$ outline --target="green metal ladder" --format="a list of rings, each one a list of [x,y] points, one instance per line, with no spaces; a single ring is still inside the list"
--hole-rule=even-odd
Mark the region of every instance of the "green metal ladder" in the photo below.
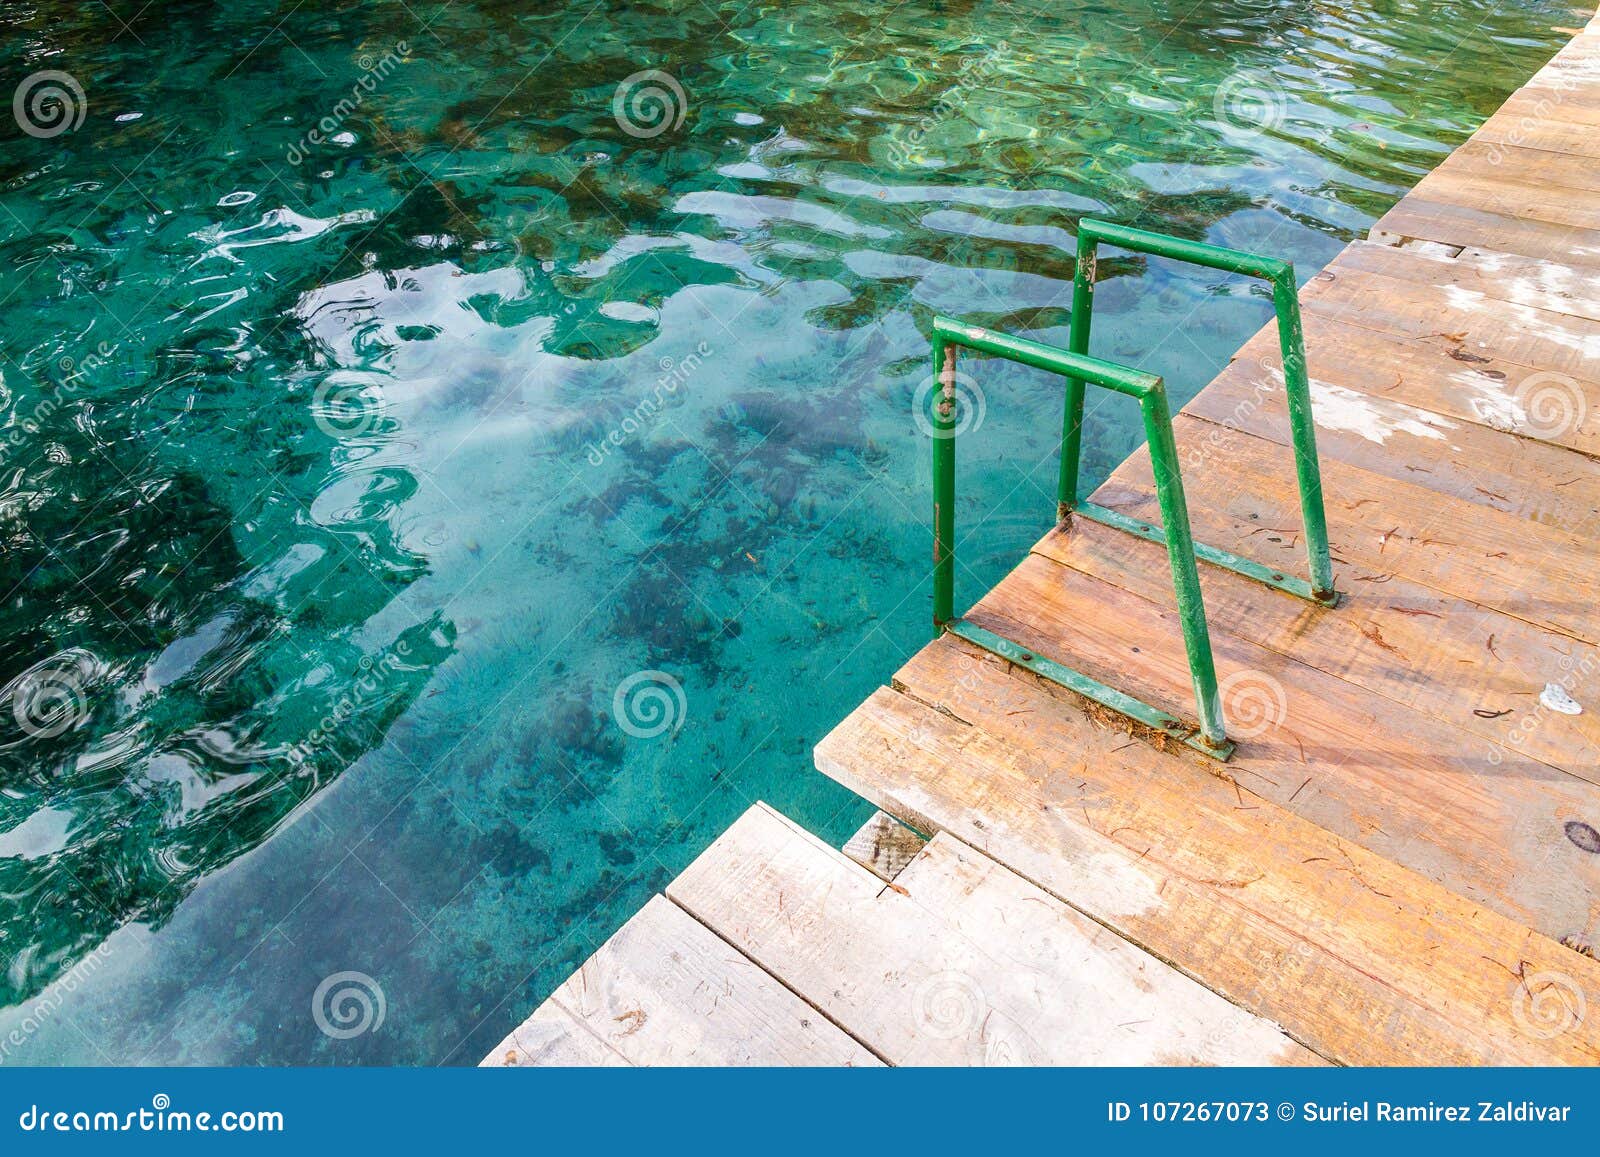
[[[1335,607],[1340,597],[1334,589],[1295,275],[1289,262],[1086,218],[1079,223],[1069,350],[937,316],[933,322],[932,357],[938,390],[933,415],[934,560],[934,636],[948,632],[1214,758],[1225,761],[1235,749],[1226,732],[1197,567],[1197,558],[1323,607]],[[1057,516],[1063,522],[1077,515],[1167,546],[1196,703],[1198,727],[954,615],[955,538],[954,521],[957,350],[963,348],[1065,376],[1066,380]],[[1262,279],[1271,284],[1279,334],[1310,577],[1302,579],[1193,540],[1165,386],[1161,377],[1088,356],[1098,248],[1100,243]],[[1163,527],[1153,526],[1078,497],[1085,384],[1093,384],[1137,399],[1152,463]]]

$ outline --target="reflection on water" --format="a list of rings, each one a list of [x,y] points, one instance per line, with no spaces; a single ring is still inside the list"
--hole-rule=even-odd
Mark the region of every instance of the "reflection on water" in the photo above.
[[[809,769],[809,747],[922,641],[928,612],[927,446],[912,417],[932,311],[1063,340],[1075,218],[1088,212],[1294,257],[1308,274],[1369,222],[1554,50],[1563,4],[1458,4],[1447,28],[1425,2],[1004,3],[530,5],[490,0],[411,4],[113,3],[107,8],[12,4],[3,17],[6,84],[49,69],[73,76],[88,108],[58,134],[1,130],[0,547],[0,1034],[21,1033],[0,1061],[471,1061],[752,800],[762,797],[836,839],[866,811]],[[1003,574],[1051,519],[1057,385],[1011,367],[983,367],[984,425],[962,445],[962,587],[970,595]],[[1139,260],[1104,261],[1095,350],[1167,373],[1182,394],[1199,387],[1270,310],[1247,286]],[[1134,417],[1108,402],[1095,416],[1085,466],[1100,477],[1135,444]],[[375,1013],[353,1032],[318,1003],[355,972]]]

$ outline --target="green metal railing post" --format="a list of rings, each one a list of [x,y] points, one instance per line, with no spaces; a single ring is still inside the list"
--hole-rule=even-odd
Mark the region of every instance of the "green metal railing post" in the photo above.
[[[1077,505],[1077,487],[1080,470],[1085,384],[1081,379],[1068,378],[1064,411],[1057,514],[1058,521],[1065,520]],[[1086,357],[1089,348],[1095,278],[1096,244],[1089,234],[1080,232],[1077,243],[1076,266],[1070,320],[1069,351]]]
[[[954,561],[954,525],[956,401],[955,388],[956,346],[946,343],[936,332],[932,344],[935,399],[933,408],[932,473],[934,500],[934,636],[938,637],[945,625],[953,619]]]
[[[1159,384],[1139,400],[1155,479],[1178,609],[1190,667],[1202,740],[1209,746],[1220,747],[1226,742],[1217,682],[1186,501],[1178,463],[1178,456],[1164,384]]]
[[[1311,408],[1307,358],[1293,266],[1287,264],[1272,280],[1275,309],[1277,315],[1286,391],[1303,521],[1307,537],[1309,572],[1313,598],[1320,603],[1336,602],[1321,483],[1314,420]]]
[[[1308,560],[1309,583],[1220,549],[1197,543],[1194,553],[1201,559],[1323,606],[1337,605],[1339,595],[1334,589],[1301,319],[1293,266],[1289,262],[1084,217],[1079,223],[1070,341],[1073,352],[1088,353],[1099,244],[1103,242],[1120,248],[1265,280],[1271,284],[1283,358],[1285,385]],[[1069,391],[1063,421],[1063,455],[1058,497],[1058,518],[1076,513],[1154,541],[1164,541],[1160,529],[1078,498],[1083,394]]]
[[[1227,740],[1193,542],[1165,386],[1158,376],[1029,340],[939,317],[933,323],[932,345],[936,395],[933,426],[934,548],[934,635],[949,632],[1131,718],[1158,733],[1180,740],[1215,758],[1226,759],[1234,748]],[[1095,384],[1138,400],[1155,473],[1158,501],[1167,532],[1162,538],[1167,550],[1195,696],[1198,730],[1179,719],[954,615],[954,516],[955,369],[958,346],[1064,376],[1070,401],[1075,385],[1080,401],[1085,384]]]

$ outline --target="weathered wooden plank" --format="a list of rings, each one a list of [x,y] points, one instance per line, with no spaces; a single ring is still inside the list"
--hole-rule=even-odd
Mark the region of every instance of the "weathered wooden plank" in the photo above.
[[[1538,173],[1519,168],[1513,171],[1493,170],[1482,172],[1440,167],[1415,186],[1414,195],[1426,200],[1527,219],[1593,232],[1600,228],[1600,211],[1592,192],[1539,181]]]
[[[1395,280],[1376,274],[1334,270],[1332,277],[1319,275],[1306,284],[1301,293],[1302,310],[1374,330],[1408,337],[1449,350],[1515,363],[1539,372],[1600,377],[1600,322],[1490,299],[1461,288]]]
[[[1525,116],[1497,116],[1485,122],[1474,135],[1474,139],[1485,142],[1515,145],[1525,148],[1564,153],[1600,159],[1600,144],[1593,131],[1593,126],[1557,120]]]
[[[1376,241],[1392,242],[1404,238],[1415,238],[1458,247],[1476,247],[1587,267],[1600,265],[1600,238],[1585,230],[1431,201],[1414,194],[1403,199],[1377,222],[1369,235]]]
[[[1587,399],[1600,396],[1600,379],[1568,374],[1565,381],[1551,378],[1538,371],[1494,356],[1494,351],[1475,352],[1462,344],[1432,343],[1378,331],[1308,313],[1304,317],[1308,358],[1314,360],[1316,378],[1358,393],[1387,398],[1463,422],[1477,423],[1552,445],[1571,448],[1592,456],[1600,453],[1600,426]],[[1276,332],[1263,331],[1238,352],[1234,361],[1279,367]],[[1573,406],[1571,413],[1559,405],[1563,392]],[[1247,409],[1254,402],[1246,395],[1234,403]],[[1555,406],[1545,407],[1546,393],[1553,389]]]
[[[1600,74],[1600,41],[1591,25],[1589,29],[1574,35],[1539,72],[1536,77],[1550,77],[1557,73],[1569,73],[1591,79]]]
[[[1290,811],[1556,939],[1589,930],[1600,891],[1600,859],[1573,843],[1565,826],[1572,822],[1600,825],[1600,788],[1486,740],[1464,741],[1458,728],[1237,636],[1217,623],[1210,633],[1231,734],[1241,742],[1225,770],[1242,785]],[[1193,688],[1176,612],[1034,554],[966,615],[972,622],[1175,714],[1193,719]]]
[[[1600,575],[1593,566],[1593,540],[1328,459],[1321,470],[1330,541],[1342,573],[1341,586],[1387,582],[1396,576],[1591,643],[1600,642]],[[1293,466],[1279,445],[1181,412],[1174,420],[1194,534],[1199,540],[1296,572],[1305,565]],[[1151,523],[1160,517],[1148,488],[1151,478],[1147,453],[1142,449],[1130,457],[1094,495],[1098,503]]]
[[[1600,527],[1600,463],[1573,450],[1519,436],[1485,423],[1448,416],[1401,400],[1411,389],[1395,388],[1400,371],[1389,360],[1373,356],[1374,343],[1333,346],[1313,341],[1306,346],[1319,456],[1591,538]],[[1185,412],[1289,447],[1292,442],[1275,329],[1242,349],[1238,358],[1185,407]],[[1209,458],[1194,458],[1194,469],[1203,471]],[[1521,409],[1525,425],[1531,423],[1527,408]]]
[[[950,832],[1215,990],[1281,1025],[1331,1059],[1354,1064],[1594,1063],[1600,1056],[1595,1024],[1563,1023],[1544,1040],[1527,1033],[1522,975],[1559,975],[1590,1000],[1598,995],[1594,963],[1178,758],[1170,757],[1089,720],[1064,691],[1008,673],[1000,662],[948,637],[923,649],[897,677],[920,699],[885,689],[875,694],[816,748],[822,771],[922,829]]]
[[[1131,1063],[1214,1064],[1254,1063],[1321,1067],[1328,1062],[1290,1039],[1275,1026],[1225,1000],[949,834],[941,832],[898,881],[916,903],[940,914],[953,934],[986,948],[1010,977],[1020,972],[1059,987],[1042,998],[1054,1005],[1064,996],[1073,1007],[1065,1013],[1080,1035],[1100,1032],[1117,1039],[1071,1052],[1092,1058],[1142,1058]]]
[[[1541,707],[1539,693],[1552,682],[1587,700],[1600,667],[1600,649],[1398,578],[1383,584],[1351,584],[1335,613],[1325,613],[1289,596],[1264,591],[1258,584],[1217,567],[1200,567],[1206,611],[1213,630],[1233,633],[1447,723],[1463,733],[1450,750],[1496,759],[1495,746],[1509,748],[1592,783],[1600,782],[1600,703],[1590,701],[1581,715],[1570,716]],[[1162,547],[1081,519],[1050,534],[1034,549],[1047,558],[1087,573],[1166,608],[1176,605]]]
[[[877,1065],[879,1060],[756,965],[663,897],[657,895],[551,996],[552,1001],[628,1062],[635,1065]]]
[[[982,856],[946,837],[933,841],[891,887],[769,809],[753,808],[669,887],[669,896],[885,1057],[900,1064],[1223,1064],[1305,1063],[1311,1058],[1274,1026],[1230,1004]]]
[[[1363,272],[1475,294],[1483,299],[1506,302],[1600,322],[1600,279],[1592,270],[1511,254],[1495,253],[1480,249],[1466,249],[1454,257],[1443,257],[1419,250],[1359,241],[1351,244],[1324,271],[1337,276],[1347,272]],[[1600,194],[1600,166],[1595,166],[1596,192]]]
[[[1522,127],[1555,124],[1593,129],[1600,126],[1600,86],[1579,77],[1563,84],[1558,78],[1569,74],[1560,71],[1548,74],[1544,79],[1531,82],[1508,97],[1493,116],[1501,129],[1509,120],[1514,128],[1505,130],[1511,132]],[[1527,171],[1537,173],[1537,167],[1530,167]]]
[[[1591,110],[1600,105],[1600,66],[1592,59],[1575,59],[1558,55],[1514,93],[1513,97],[1534,97],[1556,103],[1548,110],[1553,113],[1560,112],[1560,106],[1572,105]],[[1579,123],[1585,123],[1580,116]],[[1554,119],[1564,119],[1558,115]]]
[[[1600,190],[1600,169],[1591,158],[1472,139],[1460,146],[1434,170],[1481,175],[1505,172],[1529,172],[1537,165],[1541,181],[1565,189],[1591,192]]]
[[[927,841],[880,809],[845,843],[843,854],[886,882],[893,882],[923,849]]]
[[[543,1004],[524,1023],[514,1030],[480,1062],[480,1067],[625,1067],[630,1063],[592,1032],[583,1021],[575,1017],[552,998]]]

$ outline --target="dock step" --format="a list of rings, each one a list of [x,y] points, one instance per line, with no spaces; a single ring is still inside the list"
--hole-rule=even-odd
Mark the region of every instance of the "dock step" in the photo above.
[[[877,1059],[771,977],[662,896],[657,896],[619,930],[522,1025],[484,1059],[483,1065],[759,1065],[764,1066],[877,1065]]]
[[[947,834],[933,839],[890,886],[771,809],[755,806],[667,888],[670,897],[889,1062],[896,1064],[972,1065],[1017,1064],[1087,1065],[1319,1063],[1274,1026],[1225,1001]]]
[[[1088,716],[1070,696],[950,637],[927,646],[896,679],[910,691],[880,689],[817,747],[819,769],[919,830],[938,832],[929,849],[953,836],[1160,958],[1177,963],[1204,986],[1274,1021],[1329,1060],[1349,1064],[1593,1064],[1600,1060],[1600,1025],[1567,1017],[1550,1033],[1528,1020],[1534,1006],[1600,989],[1600,964],[1209,773],[1197,760],[1161,753]],[[1534,994],[1523,978],[1549,983]]]
[[[524,1024],[484,1060],[483,1064],[943,1064],[1320,1064],[1321,1060],[1269,1022],[1230,1003],[947,834],[924,844],[890,883],[764,805],[757,804],[602,948]]]

